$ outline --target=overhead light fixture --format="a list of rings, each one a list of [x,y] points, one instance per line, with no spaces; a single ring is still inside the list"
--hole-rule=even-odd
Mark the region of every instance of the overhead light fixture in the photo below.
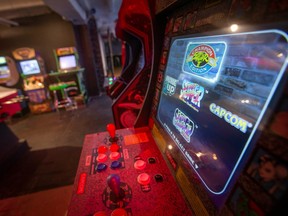
[[[238,31],[239,27],[238,24],[233,24],[230,26],[230,30],[233,32],[234,32]]]

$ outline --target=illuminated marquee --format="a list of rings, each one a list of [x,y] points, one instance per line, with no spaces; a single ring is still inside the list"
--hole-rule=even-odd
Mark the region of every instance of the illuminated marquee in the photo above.
[[[248,126],[250,129],[253,125],[247,121],[234,114],[227,110],[219,106],[214,103],[211,103],[209,107],[211,112],[217,116],[222,119],[222,117],[225,121],[239,130],[244,133],[246,133]]]
[[[216,82],[220,72],[220,68],[226,51],[226,44],[223,42],[217,42],[215,43],[188,43],[186,50],[182,68],[184,72],[203,78],[211,82]]]

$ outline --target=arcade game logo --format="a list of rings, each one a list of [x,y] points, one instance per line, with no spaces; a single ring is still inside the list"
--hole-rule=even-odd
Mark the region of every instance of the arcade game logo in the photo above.
[[[174,114],[173,120],[173,124],[180,133],[183,138],[189,143],[190,142],[190,138],[193,133],[194,129],[194,122],[191,120],[182,112],[177,108],[176,107]]]
[[[177,83],[178,80],[173,78],[174,77],[166,76],[163,86],[163,92],[165,95],[169,95],[170,96],[174,95],[175,91],[176,91],[176,87]]]
[[[215,103],[211,103],[209,107],[210,111],[214,114],[220,118],[225,120],[227,123],[241,131],[242,133],[246,133],[248,128],[252,128],[253,126],[253,124],[241,118],[237,115],[225,109],[220,106],[216,105]]]
[[[205,91],[204,87],[201,86],[196,83],[192,83],[186,80],[184,80],[182,84],[182,90],[181,88],[179,99],[181,100],[196,111],[199,112],[200,105],[200,101],[201,101],[204,95],[204,91]]]
[[[188,43],[183,64],[183,71],[190,74],[200,77],[207,80],[211,82],[216,82],[219,75],[220,69],[226,49],[226,44],[223,42],[219,42],[217,43],[209,43],[209,45],[200,43]]]

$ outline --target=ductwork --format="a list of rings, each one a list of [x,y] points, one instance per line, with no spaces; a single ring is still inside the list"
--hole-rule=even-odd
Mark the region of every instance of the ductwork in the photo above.
[[[81,7],[77,1],[78,0],[44,0],[45,4],[51,8],[54,11],[59,14],[66,20],[70,21],[74,24],[85,24],[85,23],[87,19],[86,13],[82,7],[81,9]]]
[[[2,12],[14,10],[24,9],[36,7],[45,6],[44,2],[41,0],[24,0],[26,1],[20,0],[1,0],[0,3],[0,12]]]
[[[98,28],[101,33],[106,34],[108,29],[112,32],[114,32],[115,25],[115,21],[118,16],[118,11],[120,7],[122,0],[0,0],[0,23],[9,26],[15,26],[19,25],[17,18],[31,17],[50,13],[53,11],[60,15],[66,20],[71,22],[75,25],[84,25],[87,23],[88,17],[93,14],[96,19]]]

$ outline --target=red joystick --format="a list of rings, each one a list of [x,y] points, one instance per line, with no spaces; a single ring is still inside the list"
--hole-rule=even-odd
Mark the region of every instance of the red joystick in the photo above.
[[[107,127],[106,127],[109,134],[111,138],[109,140],[112,142],[116,142],[118,140],[116,136],[115,137],[115,132],[116,130],[115,125],[111,123],[112,124],[108,124]]]
[[[124,192],[122,188],[121,190],[120,183],[120,179],[119,175],[115,174],[110,174],[107,179],[107,183],[112,192],[111,197],[110,196],[111,201],[115,202],[115,203],[119,201],[124,197]]]
[[[111,137],[112,138],[116,137],[115,136],[115,132],[116,128],[115,130],[115,125],[111,123],[112,124],[108,124],[107,126],[107,130],[109,134]]]

